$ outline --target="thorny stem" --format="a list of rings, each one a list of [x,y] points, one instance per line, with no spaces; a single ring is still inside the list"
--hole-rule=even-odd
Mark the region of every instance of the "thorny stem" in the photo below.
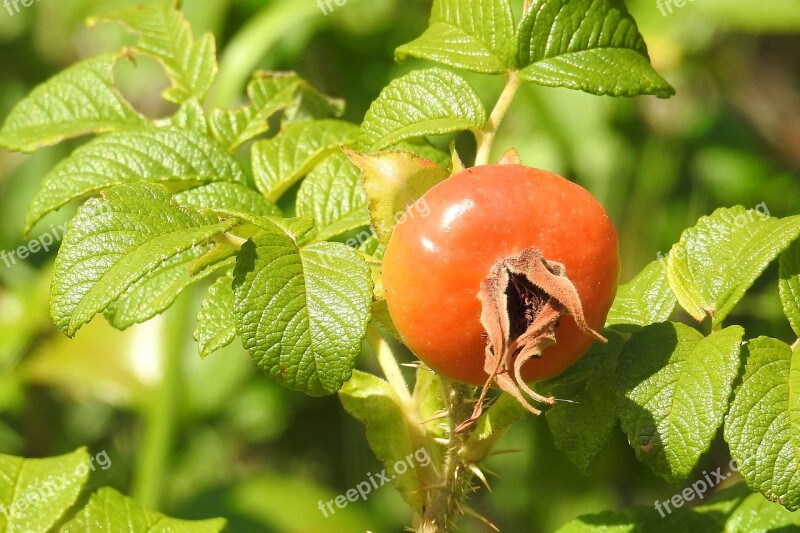
[[[489,163],[492,148],[497,131],[505,116],[508,111],[515,96],[522,83],[515,71],[511,71],[506,74],[506,83],[502,92],[486,124],[483,129],[476,133],[477,145],[477,150],[475,166],[485,165]]]
[[[441,378],[444,397],[448,415],[448,439],[447,448],[443,457],[439,483],[426,492],[424,511],[422,515],[415,517],[414,527],[416,533],[445,533],[449,531],[466,493],[471,489],[471,480],[473,476],[463,458],[467,443],[469,433],[456,433],[455,429],[472,411],[471,400],[474,389],[469,386],[457,383]]]

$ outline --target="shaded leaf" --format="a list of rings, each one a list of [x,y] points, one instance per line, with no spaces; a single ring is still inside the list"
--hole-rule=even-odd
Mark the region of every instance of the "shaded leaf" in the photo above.
[[[677,323],[661,323],[648,326],[633,334],[621,352],[617,380],[617,406],[619,419],[638,458],[669,483],[678,483],[687,477],[697,465],[701,455],[707,451],[727,411],[734,382],[740,366],[740,347],[744,329],[736,325],[713,333],[708,337],[685,325]]]

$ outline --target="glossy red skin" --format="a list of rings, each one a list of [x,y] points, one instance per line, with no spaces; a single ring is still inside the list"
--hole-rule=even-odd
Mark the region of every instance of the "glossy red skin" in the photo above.
[[[546,258],[563,264],[581,299],[586,320],[594,330],[601,331],[616,292],[620,266],[617,234],[603,206],[585,189],[555,174],[518,165],[489,165],[468,169],[456,174],[429,190],[407,213],[406,219],[395,228],[385,253],[383,264],[383,282],[390,314],[405,344],[434,370],[451,379],[475,385],[484,384],[488,375],[483,371],[485,343],[480,317],[481,305],[477,296],[480,284],[496,260],[515,254],[528,247],[538,248]],[[529,361],[523,368],[523,378],[528,382],[548,379],[561,373],[579,359],[588,349],[594,340],[579,330],[571,316],[564,316],[556,331],[557,344],[546,349],[541,358]]]

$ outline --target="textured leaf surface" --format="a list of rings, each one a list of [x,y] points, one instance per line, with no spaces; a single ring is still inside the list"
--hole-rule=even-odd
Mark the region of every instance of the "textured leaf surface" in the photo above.
[[[682,307],[698,321],[710,315],[714,325],[720,324],[770,263],[800,235],[800,216],[778,219],[756,211],[738,207],[717,209],[711,216],[702,217],[694,227],[686,230],[669,254],[667,274],[670,284]]]
[[[81,448],[69,454],[42,459],[28,459],[0,454],[0,505],[3,511],[0,515],[0,531],[12,533],[26,533],[30,531],[49,531],[68,509],[74,505],[84,485],[88,479],[89,467],[89,455],[85,449]]]
[[[361,172],[347,157],[344,153],[338,152],[331,156],[313,170],[302,183],[298,192],[296,209],[298,215],[306,215],[314,218],[316,231],[315,238],[319,240],[326,240],[351,230],[366,226],[369,222],[366,196],[361,181]]]
[[[29,152],[70,138],[88,134],[121,130],[144,125],[147,120],[134,110],[114,87],[113,70],[119,56],[108,54],[82,61],[68,68],[32,90],[29,95],[15,106],[0,129],[0,146],[12,150]]]
[[[410,152],[381,152],[369,155],[363,155],[353,151],[347,151],[348,155],[355,165],[360,168],[363,175],[364,190],[368,199],[369,216],[374,230],[381,244],[387,245],[395,225],[405,218],[428,216],[427,204],[414,204],[427,191],[450,176],[449,170]]]
[[[519,37],[519,54],[520,78],[545,86],[570,88],[600,95],[633,96],[645,94],[669,98],[675,91],[651,66],[646,46],[633,19],[621,0],[535,0],[520,24]]]
[[[353,124],[337,120],[318,120],[320,121],[301,122],[290,125],[273,138],[255,143],[252,149],[253,168],[256,185],[263,195],[272,201],[277,201],[288,189],[309,172],[326,157],[339,150],[339,146],[351,144],[357,140],[361,130]]]
[[[486,112],[474,89],[460,76],[445,70],[436,68],[414,71],[391,82],[373,103],[366,114],[362,127],[364,132],[361,142],[371,150],[380,150],[410,138],[449,133],[467,130],[480,130],[486,123]]]
[[[259,72],[249,84],[247,90],[250,103],[244,107],[232,111],[216,109],[212,112],[210,119],[211,130],[216,138],[232,152],[246,142],[268,131],[269,127],[268,119],[277,112],[296,104],[298,89],[303,82],[301,78],[293,73],[281,73]]]
[[[616,326],[621,330],[634,330],[651,324],[668,320],[677,303],[677,298],[669,285],[666,273],[666,265],[657,260],[647,266],[632,280],[628,283],[619,287],[616,298],[607,318],[606,326]]]
[[[422,36],[396,50],[396,59],[401,60],[408,56],[427,59],[453,67],[484,73],[501,73],[515,65],[515,30],[512,11],[508,0],[475,0],[468,2],[457,0],[434,0],[429,27]]]
[[[180,104],[191,99],[203,100],[212,84],[217,71],[215,40],[213,34],[208,33],[195,43],[191,30],[175,0],[161,0],[152,3],[118,11],[104,15],[101,19],[116,21],[123,24],[139,37],[137,45],[133,48],[135,52],[155,58],[162,64],[171,82],[171,87],[164,91],[163,95],[166,100]]]
[[[749,342],[746,348],[746,365],[742,383],[736,390],[733,402],[725,424],[725,438],[729,445],[732,457],[736,460],[739,472],[752,490],[760,492],[769,499],[780,503],[793,512],[800,507],[800,346],[793,351],[788,345],[775,339],[760,337]]]
[[[225,261],[216,262],[193,274],[192,268],[201,258],[211,252],[215,246],[196,246],[178,254],[164,262],[158,267],[137,281],[118,299],[109,305],[105,312],[105,316],[116,329],[123,329],[148,320],[161,313],[171,306],[184,289],[226,267],[233,268],[234,262],[232,257]]]
[[[385,466],[387,474],[408,504],[416,511],[421,511],[422,499],[418,491],[424,484],[424,468],[411,468],[403,475],[394,474],[394,465],[398,462],[405,462],[408,455],[414,453],[416,448],[409,432],[409,427],[402,404],[386,381],[370,374],[354,370],[352,378],[339,390],[339,397],[345,409],[353,416],[365,424],[370,447]]]
[[[102,198],[91,199],[82,206],[71,222],[55,263],[51,292],[51,311],[56,325],[69,336],[73,336],[78,329],[120,297],[135,283],[177,255],[234,227],[238,221],[230,220],[220,222],[217,217],[180,207],[173,203],[166,188],[157,185],[136,184],[120,186],[107,190]]]
[[[317,396],[334,393],[348,380],[366,332],[372,298],[372,282],[369,268],[355,250],[339,243],[318,243],[299,249],[291,237],[276,227],[265,231],[246,243],[239,254],[234,278],[237,330],[243,344],[260,368],[273,379],[289,388]]]
[[[197,326],[194,333],[194,338],[198,343],[200,355],[204,357],[228,345],[235,339],[236,331],[236,319],[234,309],[234,296],[232,286],[232,276],[226,275],[216,280],[211,286],[207,295],[202,302],[197,318]]]
[[[624,430],[639,459],[650,467],[655,473],[671,483],[678,483],[687,477],[696,466],[702,454],[708,449],[728,409],[732,388],[740,366],[740,346],[744,330],[738,326],[733,326],[704,337],[697,331],[680,323],[661,323],[645,327],[632,335],[621,354],[618,371],[617,394],[618,415]]]
[[[149,510],[134,500],[121,494],[115,490],[107,487],[98,490],[92,494],[86,506],[79,511],[76,516],[60,529],[61,533],[98,533],[102,532],[151,533],[219,533],[227,529],[226,520],[220,518],[196,521],[190,521],[171,518],[160,513]]]
[[[800,240],[797,240],[781,256],[779,262],[779,291],[785,314],[789,321],[795,333],[800,337]]]
[[[619,353],[624,343],[622,337],[607,330],[603,335],[609,340],[607,344],[596,342],[587,354],[577,363],[557,378],[541,383],[537,388],[542,394],[564,400],[546,411],[545,415],[556,445],[581,471],[587,474],[590,466],[605,444],[616,422],[616,410],[614,388]]]
[[[191,131],[172,128],[153,128],[109,134],[98,138],[76,149],[71,155],[60,162],[45,178],[36,196],[31,202],[26,222],[28,230],[46,214],[73,200],[85,199],[113,185],[126,183],[179,181],[189,183],[195,182],[224,181],[247,183],[247,178],[238,162],[217,143],[204,136]]]
[[[236,183],[228,182],[214,182],[202,186],[178,192],[174,196],[175,201],[181,206],[190,206],[200,209],[206,209],[221,213],[244,213],[263,217],[280,215],[280,210],[274,204],[252,189]]]

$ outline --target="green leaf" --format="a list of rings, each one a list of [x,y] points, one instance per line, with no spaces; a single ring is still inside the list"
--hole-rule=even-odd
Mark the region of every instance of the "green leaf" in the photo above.
[[[446,413],[447,407],[443,397],[444,391],[442,378],[425,366],[420,366],[417,371],[413,395],[413,400],[418,419],[421,421],[426,435],[432,438],[442,438],[446,436],[448,425],[447,420],[440,417]]]
[[[781,255],[779,261],[779,291],[784,311],[795,333],[800,337],[800,240],[798,240],[785,251]]]
[[[588,475],[589,467],[606,443],[616,422],[616,409],[614,391],[615,376],[619,353],[625,342],[620,335],[606,330],[607,344],[596,342],[582,359],[559,377],[539,384],[539,392],[547,396],[553,396],[560,400],[556,405],[546,411],[545,415],[556,445],[583,473]]]
[[[638,533],[642,532],[655,533],[709,533],[719,531],[719,525],[712,517],[684,508],[676,509],[670,513],[663,512],[664,517],[655,509],[651,507],[636,507],[618,511],[607,511],[595,514],[581,516],[559,528],[556,533]]]
[[[760,337],[749,342],[746,348],[746,364],[742,383],[736,390],[730,411],[725,422],[725,439],[728,443],[739,472],[751,489],[760,492],[769,500],[778,502],[792,512],[800,507],[800,419],[797,414],[800,400],[800,346],[793,351],[786,343],[766,337]]]
[[[385,88],[367,111],[362,127],[364,133],[361,142],[372,151],[381,150],[407,139],[429,135],[437,135],[468,130],[476,131],[483,128],[487,120],[485,108],[474,90],[465,79],[449,71],[434,68],[426,70],[417,70],[393,81]]]
[[[191,99],[203,101],[215,77],[217,70],[215,41],[213,34],[207,33],[196,43],[189,25],[178,8],[179,0],[162,0],[155,2],[109,13],[98,18],[88,20],[91,26],[99,20],[113,21],[121,23],[139,37],[138,44],[132,50],[136,53],[149,56],[159,61],[163,66],[172,85],[164,91],[163,96],[168,101],[180,104]]]
[[[35,197],[31,202],[26,220],[26,231],[44,216],[71,201],[88,198],[111,186],[118,184],[145,182],[181,182],[185,184],[199,184],[211,181],[226,181],[246,184],[248,179],[238,162],[217,143],[202,135],[191,131],[172,128],[151,128],[104,135],[78,148],[48,173]]]
[[[0,510],[0,531],[8,532],[49,531],[75,503],[84,485],[88,481],[89,467],[89,455],[84,447],[65,455],[41,459],[27,459],[0,454]]]
[[[287,387],[314,396],[334,393],[349,379],[369,322],[372,291],[371,271],[356,251],[340,243],[318,243],[299,249],[292,237],[275,227],[253,238],[242,247],[234,274],[237,332],[258,366],[273,379]]]
[[[60,533],[92,532],[96,531],[136,533],[219,533],[227,529],[227,521],[222,518],[194,521],[175,519],[147,509],[136,501],[108,487],[104,487],[93,493],[85,507],[80,510],[75,517],[61,527]]]
[[[415,203],[430,189],[450,176],[449,170],[409,152],[381,152],[368,155],[363,155],[348,149],[347,154],[355,165],[360,168],[363,174],[364,188],[368,201],[369,215],[372,226],[381,244],[387,244],[395,226],[404,217],[427,216],[429,212],[425,203]]]
[[[460,68],[482,73],[501,74],[515,65],[515,29],[512,11],[508,0],[475,0],[468,2],[457,0],[434,0],[429,27],[419,38],[398,48],[395,54],[396,60],[402,60],[409,56],[427,59],[453,67]]]
[[[634,21],[621,0],[535,0],[521,21],[519,31],[519,78],[549,87],[563,87],[600,95],[623,96],[654,95],[665,99],[676,92],[651,66],[645,43]]]
[[[298,89],[303,82],[301,78],[294,73],[274,72],[258,72],[248,86],[247,91],[250,101],[249,105],[233,111],[216,109],[211,113],[210,124],[211,130],[216,138],[232,152],[243,144],[269,130],[269,124],[268,119],[277,112],[296,104]]]
[[[364,423],[367,431],[367,438],[371,448],[386,467],[386,473],[393,481],[395,486],[405,500],[416,512],[420,512],[422,505],[421,489],[426,486],[433,466],[414,463],[414,468],[409,467],[407,472],[401,475],[395,473],[395,464],[407,461],[407,457],[420,449],[426,452],[425,448],[417,448],[416,441],[411,433],[412,426],[406,418],[403,405],[387,382],[375,376],[355,370],[352,377],[339,391],[339,397],[344,407],[351,415]]]
[[[325,158],[339,150],[340,146],[354,143],[360,135],[360,129],[353,124],[337,120],[318,120],[320,121],[301,122],[290,125],[273,138],[255,143],[252,148],[253,169],[256,185],[263,195],[273,202],[277,201],[287,190],[310,171]]]
[[[215,262],[193,274],[192,269],[196,262],[213,250],[214,246],[196,246],[182,252],[167,260],[133,284],[128,290],[105,310],[106,319],[116,328],[121,330],[145,321],[163,312],[171,306],[184,289],[226,267],[232,268],[235,260],[231,257],[226,261]]]
[[[756,210],[747,210],[739,205],[733,208],[718,209],[710,216],[702,217],[694,227],[684,231],[680,240],[669,253],[667,272],[670,284],[682,307],[699,322],[709,315],[714,326],[721,324],[727,316],[769,264],[800,235],[800,216],[778,219]]]
[[[55,263],[51,292],[51,313],[57,326],[69,336],[73,335],[96,314],[102,312],[113,302],[122,296],[131,286],[169,260],[194,246],[206,243],[209,239],[234,227],[239,222],[235,220],[220,221],[217,217],[180,207],[171,201],[168,191],[162,185],[132,184],[115,187],[104,192],[103,197],[91,199],[82,206],[71,222]]]
[[[488,409],[480,416],[465,446],[465,460],[476,462],[484,459],[510,426],[526,418],[530,414],[520,403],[509,394],[501,393]]]
[[[623,331],[634,331],[640,327],[668,320],[677,304],[677,298],[670,287],[666,273],[666,265],[659,261],[654,261],[648,265],[632,280],[628,283],[619,287],[616,298],[606,321],[606,326],[614,326]]]
[[[197,316],[197,327],[194,333],[194,338],[198,343],[200,355],[204,357],[228,345],[234,340],[236,333],[236,318],[234,308],[234,295],[232,287],[232,276],[226,275],[216,280],[211,286],[206,296],[203,300]]]
[[[282,128],[286,127],[292,123],[322,119],[337,118],[341,117],[344,113],[346,106],[345,100],[334,98],[322,93],[305,81],[300,87],[294,104],[285,110],[281,123]]]
[[[0,129],[0,146],[10,150],[29,152],[72,138],[88,134],[123,130],[144,125],[147,121],[131,107],[114,87],[113,69],[118,59],[117,55],[107,54],[82,61],[68,68],[32,90],[29,95],[15,106]]]
[[[324,161],[313,170],[302,183],[299,189],[296,202],[297,215],[306,215],[314,218],[316,230],[314,238],[318,240],[327,240],[347,232],[370,224],[366,197],[361,181],[361,172],[342,152],[337,152]]]
[[[725,526],[725,533],[745,533],[758,531],[781,532],[787,533],[800,529],[800,514],[791,512],[776,504],[768,501],[759,494],[750,494],[732,510]]]
[[[191,99],[181,105],[174,115],[163,121],[156,121],[160,126],[165,127],[173,126],[178,129],[185,130],[190,130],[205,136],[209,135],[209,124],[204,110],[199,102],[195,99]]]
[[[252,189],[237,183],[229,182],[214,182],[202,186],[181,191],[174,195],[174,200],[180,205],[210,210],[219,213],[233,216],[244,213],[261,217],[280,216],[280,211],[277,206]]]
[[[632,335],[622,351],[618,368],[617,395],[618,415],[628,439],[638,458],[669,483],[678,483],[687,477],[697,465],[701,455],[708,449],[727,411],[733,385],[739,370],[741,341],[744,331],[740,326],[734,326],[713,333],[708,337],[685,325],[677,323],[660,323],[645,327]]]

